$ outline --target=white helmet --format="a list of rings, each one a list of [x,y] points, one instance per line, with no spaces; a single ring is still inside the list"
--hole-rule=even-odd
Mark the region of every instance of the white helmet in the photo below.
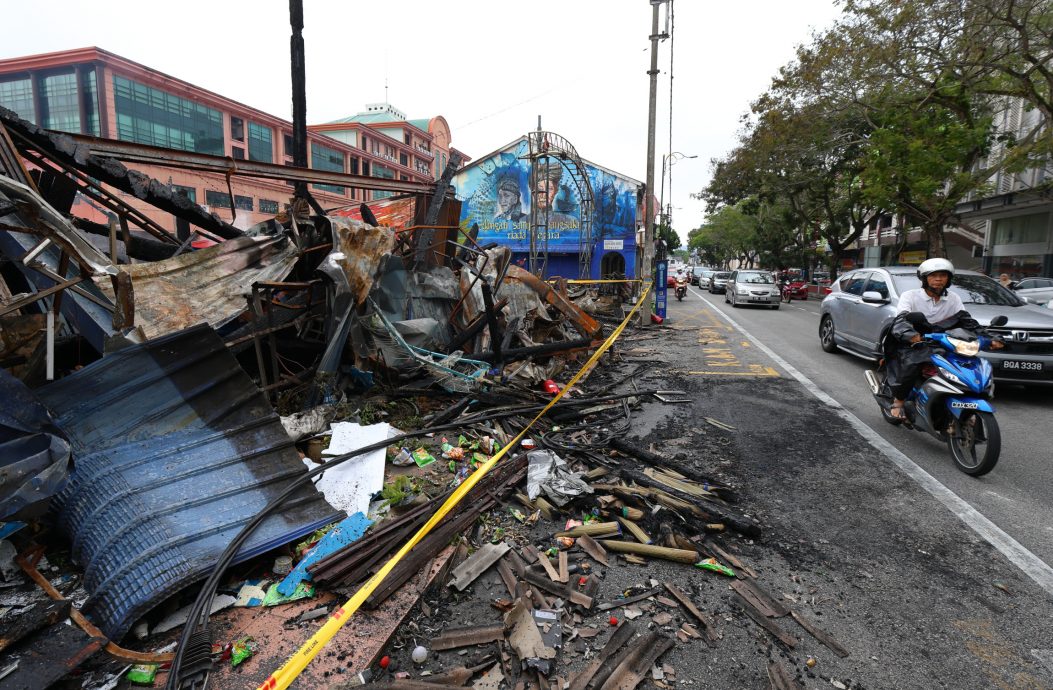
[[[932,258],[924,261],[918,266],[917,275],[923,286],[928,287],[926,280],[927,276],[935,272],[946,272],[949,274],[948,287],[953,281],[955,272],[954,265],[949,260],[942,258]]]

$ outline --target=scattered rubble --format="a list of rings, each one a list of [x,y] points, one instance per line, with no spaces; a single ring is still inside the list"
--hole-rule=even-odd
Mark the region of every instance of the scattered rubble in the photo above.
[[[735,489],[712,466],[642,447],[629,432],[642,405],[678,405],[684,392],[642,388],[638,377],[658,360],[636,364],[617,340],[644,299],[623,285],[584,286],[540,279],[512,263],[507,248],[476,245],[471,229],[457,227],[458,203],[440,182],[434,193],[394,198],[402,226],[378,225],[370,209],[311,216],[309,203],[296,198],[280,216],[243,233],[168,196],[160,184],[4,112],[0,116],[0,353],[1,518],[9,556],[0,591],[0,680],[44,687],[76,672],[99,688],[127,681],[143,685],[260,684],[319,631],[348,623],[318,646],[302,677],[307,687],[347,687],[368,682],[408,690],[474,687],[478,690],[631,690],[646,680],[664,689],[689,681],[662,659],[679,645],[718,649],[730,620],[770,635],[772,650],[793,651],[799,627],[842,657],[849,653],[803,613],[768,595],[732,543],[764,534]],[[57,197],[44,195],[18,155],[74,177],[105,171],[102,183],[129,190],[198,227],[188,239],[146,223],[115,194],[110,256],[96,247]],[[797,687],[794,669],[773,656],[767,669],[773,687]],[[706,582],[723,615],[685,583]],[[651,577],[660,564],[683,571],[675,579]],[[452,612],[478,601],[472,620],[456,620]],[[733,426],[707,418],[715,433],[735,433]]]

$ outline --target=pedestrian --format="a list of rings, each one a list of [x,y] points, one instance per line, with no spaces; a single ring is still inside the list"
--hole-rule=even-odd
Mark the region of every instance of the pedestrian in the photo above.
[[[1002,286],[1006,288],[1010,288],[1012,282],[1009,275],[1006,273],[1001,273],[999,277],[999,282]]]

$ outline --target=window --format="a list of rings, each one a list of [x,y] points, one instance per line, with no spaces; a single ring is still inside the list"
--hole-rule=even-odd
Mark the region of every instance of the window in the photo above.
[[[97,136],[101,136],[100,122],[99,118],[96,73],[94,68],[90,68],[82,73],[84,86],[82,97],[84,104],[84,109],[87,115],[87,122],[85,123],[84,132],[90,135]]]
[[[868,276],[867,272],[848,273],[840,279],[839,284],[840,290],[845,293],[858,296],[862,295],[864,286]]]
[[[407,154],[400,152],[399,155],[399,161],[401,165],[405,167],[409,167],[409,158]]]
[[[237,160],[245,160],[245,152],[243,147],[232,146],[232,157]]]
[[[80,108],[76,73],[72,72],[61,74],[55,74],[43,77],[40,81],[41,101],[41,126],[45,128],[68,132],[81,133],[80,118]]]
[[[272,132],[271,128],[249,121],[249,139],[248,143],[250,160],[271,163],[273,158]]]
[[[382,165],[377,164],[373,166],[373,176],[378,178],[391,179],[395,179],[395,172],[392,170]]]
[[[217,208],[231,208],[230,197],[226,192],[221,192],[213,190],[206,190],[206,205]]]
[[[254,210],[253,198],[250,196],[235,195],[234,199],[235,203],[235,208],[241,210],[246,210],[250,211]]]
[[[889,299],[889,291],[886,279],[884,275],[877,272],[872,273],[864,291],[872,291],[877,292],[881,295],[883,299]]]
[[[362,160],[362,170],[361,174],[364,176],[370,176],[371,172],[371,168],[370,161],[366,160]]]
[[[284,152],[286,156],[292,156],[294,146],[293,141],[293,137],[288,134],[284,134],[283,136]]]
[[[1048,213],[1039,213],[1000,219],[996,219],[993,223],[993,239],[992,244],[996,245],[1015,244],[1030,244],[1045,243],[1048,223]]]
[[[355,175],[359,175],[359,158],[352,156],[350,158],[350,173]]]
[[[193,187],[177,185],[171,185],[172,191],[178,194],[182,194],[187,197],[191,201],[196,203],[196,189]]]
[[[222,156],[224,152],[224,139],[222,113],[206,106],[133,81],[115,74],[114,79],[114,100],[117,124],[117,139],[168,148]]]
[[[344,153],[334,150],[312,141],[311,146],[311,168],[319,170],[344,173]],[[341,186],[315,184],[315,189],[332,192],[336,194],[345,194],[345,188]]]
[[[410,145],[412,140],[410,132],[406,130],[404,130],[404,142],[405,144]]]
[[[368,151],[368,141],[367,137],[363,135],[361,138],[361,148],[364,150]]]
[[[273,214],[277,214],[279,209],[279,204],[277,201],[260,198],[259,201],[259,211],[262,213]]]
[[[0,105],[13,111],[22,118],[36,124],[36,116],[31,79],[26,78],[0,82]]]
[[[244,120],[234,116],[230,116],[231,136],[232,139],[237,141],[244,142]]]

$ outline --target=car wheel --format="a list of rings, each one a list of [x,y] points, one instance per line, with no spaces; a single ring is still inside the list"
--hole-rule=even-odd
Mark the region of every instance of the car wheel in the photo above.
[[[821,348],[828,353],[836,353],[839,349],[835,341],[835,327],[832,318],[828,315],[824,315],[821,320],[819,330]]]

